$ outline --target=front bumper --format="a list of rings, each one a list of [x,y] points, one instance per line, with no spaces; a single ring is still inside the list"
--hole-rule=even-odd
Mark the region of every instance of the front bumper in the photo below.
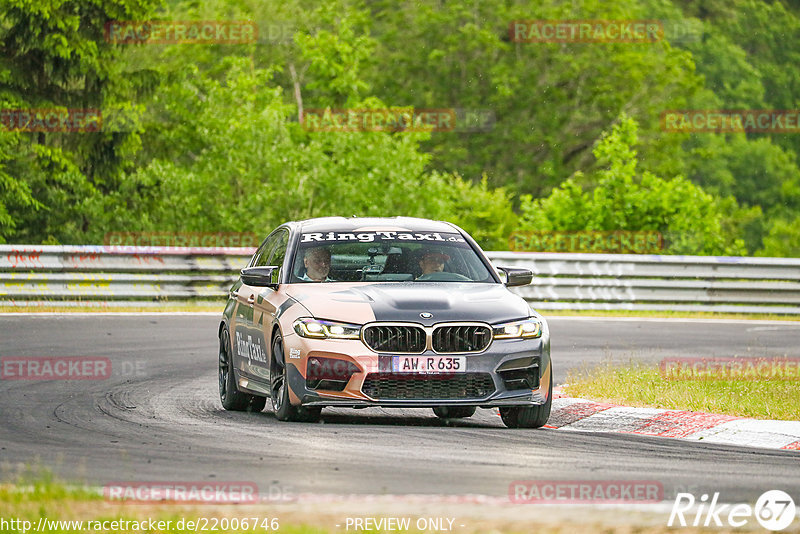
[[[465,354],[466,368],[463,373],[438,374],[392,373],[392,354],[373,353],[358,340],[328,340],[308,339],[295,335],[285,336],[286,350],[296,355],[287,361],[291,403],[295,405],[363,408],[372,406],[413,408],[464,405],[486,407],[541,405],[548,401],[550,374],[549,338],[545,335],[536,339],[494,340],[486,351],[476,354]],[[357,371],[338,377],[338,382],[307,380],[308,361],[311,358],[348,361],[340,367]],[[434,356],[426,352],[419,356]],[[335,384],[337,390],[327,388]]]

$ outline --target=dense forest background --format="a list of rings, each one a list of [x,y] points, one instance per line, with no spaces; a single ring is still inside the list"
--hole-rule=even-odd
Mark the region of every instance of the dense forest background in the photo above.
[[[529,230],[657,230],[665,236],[669,253],[800,256],[800,134],[666,133],[660,127],[661,111],[679,109],[799,109],[800,101],[800,8],[786,2],[757,0],[469,1],[398,2],[394,0],[309,2],[300,0],[0,0],[0,109],[65,107],[102,109],[104,126],[97,132],[23,132],[0,128],[0,243],[101,244],[108,232],[266,232],[285,220],[328,215],[410,215],[451,220],[468,230],[488,250],[505,250],[510,233]],[[491,110],[494,120],[490,128],[451,132],[312,132],[298,122],[299,103],[306,108],[380,108],[402,106]],[[508,38],[511,20],[657,19],[665,23],[666,39],[653,43],[519,43]],[[150,20],[254,20],[260,37],[250,44],[113,44],[103,35],[107,21]]]

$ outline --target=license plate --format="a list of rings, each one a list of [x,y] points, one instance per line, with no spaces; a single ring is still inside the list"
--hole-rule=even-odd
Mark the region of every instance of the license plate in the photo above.
[[[395,356],[393,359],[393,372],[402,373],[462,373],[466,372],[466,356]]]

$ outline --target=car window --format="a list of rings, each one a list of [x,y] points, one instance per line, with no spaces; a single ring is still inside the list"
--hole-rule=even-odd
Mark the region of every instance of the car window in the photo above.
[[[270,260],[285,231],[281,230],[276,230],[268,237],[256,253],[252,266],[266,266],[271,265]]]
[[[287,250],[289,238],[289,233],[285,230],[281,230],[279,233],[275,242],[275,246],[269,252],[267,261],[263,265],[271,265],[278,266],[280,270],[273,272],[273,280],[276,281],[280,279],[280,273],[282,270]]]
[[[359,233],[309,233],[301,235],[300,241],[293,263],[291,282],[312,282],[307,273],[307,256],[315,257],[317,253],[330,258],[329,270],[316,273],[319,281],[359,281],[382,282],[414,281],[419,282],[494,282],[495,280],[477,253],[459,233],[432,233],[428,234],[388,232],[363,232]]]

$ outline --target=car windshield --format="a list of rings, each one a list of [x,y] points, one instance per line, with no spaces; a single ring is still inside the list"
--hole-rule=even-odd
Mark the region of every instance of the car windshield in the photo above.
[[[315,282],[364,281],[373,282],[403,282],[408,281],[431,282],[496,282],[491,273],[478,255],[460,234],[435,232],[429,233],[384,231],[348,233],[344,232],[308,233],[301,234],[299,246],[295,254],[290,283]]]

